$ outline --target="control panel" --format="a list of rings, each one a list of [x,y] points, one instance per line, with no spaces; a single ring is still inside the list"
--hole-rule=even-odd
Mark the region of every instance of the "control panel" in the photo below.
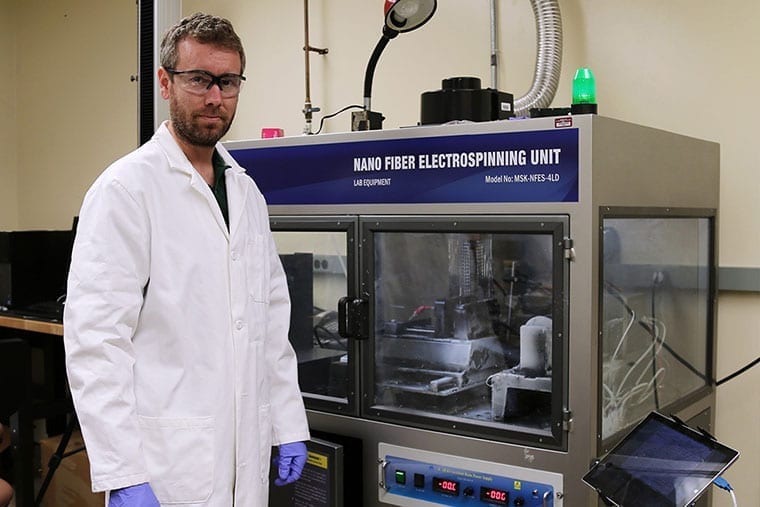
[[[444,505],[450,506],[562,507],[562,474],[443,454],[384,443],[379,443],[379,501],[405,507]]]

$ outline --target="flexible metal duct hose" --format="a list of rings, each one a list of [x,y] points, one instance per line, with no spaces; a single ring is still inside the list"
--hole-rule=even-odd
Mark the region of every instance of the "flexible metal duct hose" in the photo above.
[[[530,108],[537,108],[548,107],[554,98],[558,85],[560,76],[562,55],[562,26],[559,5],[557,0],[531,0],[536,22],[537,38],[537,56],[533,82],[529,91],[523,96],[514,100],[515,115],[520,116],[528,116]]]

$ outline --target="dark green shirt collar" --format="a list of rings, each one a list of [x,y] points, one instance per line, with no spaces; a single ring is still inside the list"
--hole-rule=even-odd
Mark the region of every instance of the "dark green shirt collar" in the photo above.
[[[219,205],[227,227],[229,228],[229,217],[227,193],[225,177],[225,171],[232,166],[227,164],[217,150],[214,150],[212,158],[212,162],[214,170],[214,185],[210,187]]]

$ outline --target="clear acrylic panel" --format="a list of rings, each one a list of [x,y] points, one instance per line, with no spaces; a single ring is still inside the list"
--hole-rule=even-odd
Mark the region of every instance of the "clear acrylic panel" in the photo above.
[[[654,410],[660,410],[707,385],[709,381],[709,343],[712,323],[710,294],[711,232],[709,218],[635,218],[604,218],[603,226],[602,335],[602,438],[606,439],[631,426]]]
[[[337,305],[339,299],[348,294],[347,235],[346,231],[273,231],[276,246],[287,276],[291,302],[291,319],[289,337],[298,357],[299,383],[307,402],[310,397],[342,402],[347,402],[349,375],[349,340],[338,335]]]
[[[556,301],[553,240],[552,233],[446,232],[376,232],[373,237],[374,261],[374,408],[417,417],[432,418],[450,424],[457,421],[494,428],[541,434],[549,434],[552,421],[552,319]]]

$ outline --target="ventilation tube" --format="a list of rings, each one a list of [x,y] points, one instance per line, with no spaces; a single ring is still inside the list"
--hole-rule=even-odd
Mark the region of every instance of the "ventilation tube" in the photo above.
[[[528,116],[531,108],[541,108],[548,107],[554,98],[558,85],[560,76],[562,55],[562,24],[558,0],[530,0],[536,21],[537,41],[537,56],[533,82],[530,89],[525,95],[514,100],[514,109],[516,116]]]

